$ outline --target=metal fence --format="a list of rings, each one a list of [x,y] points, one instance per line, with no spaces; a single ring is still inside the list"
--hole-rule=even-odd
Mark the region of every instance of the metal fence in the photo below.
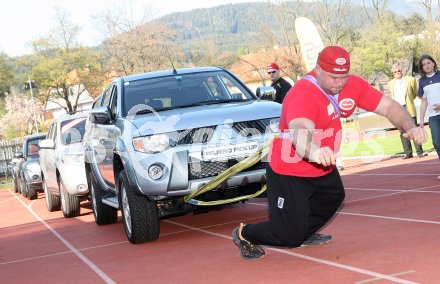
[[[15,139],[17,140],[1,141],[0,142],[0,176],[4,176],[8,174],[8,164],[14,157],[15,152],[21,150],[22,146],[22,139]]]

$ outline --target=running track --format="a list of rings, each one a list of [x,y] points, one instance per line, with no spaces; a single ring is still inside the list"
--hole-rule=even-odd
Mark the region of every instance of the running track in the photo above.
[[[61,212],[47,212],[42,193],[37,200],[30,201],[8,189],[0,190],[0,283],[440,283],[440,182],[436,178],[440,173],[440,161],[432,156],[420,159],[416,158],[407,160],[393,159],[364,164],[357,161],[346,162],[346,169],[341,172],[346,188],[346,198],[345,203],[333,220],[322,232],[332,234],[334,238],[330,244],[292,249],[265,247],[266,255],[262,260],[247,261],[242,259],[237,248],[231,241],[231,231],[240,222],[257,222],[267,218],[266,199],[254,199],[244,204],[236,204],[198,214],[189,214],[161,221],[161,233],[159,241],[135,246],[127,242],[120,219],[116,224],[104,226],[95,225],[89,202],[82,203],[81,216],[70,219],[63,218]]]

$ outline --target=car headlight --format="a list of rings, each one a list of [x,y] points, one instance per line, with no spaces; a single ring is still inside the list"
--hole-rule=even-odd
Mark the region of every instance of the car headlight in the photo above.
[[[41,173],[41,169],[39,163],[37,162],[32,162],[25,165],[26,170],[33,174],[39,174]]]
[[[62,157],[62,162],[65,164],[83,164],[84,162],[84,156],[81,154],[67,154],[65,153]]]
[[[158,153],[163,151],[167,149],[170,145],[170,138],[163,134],[160,134],[156,135],[133,138],[133,145],[135,150],[140,152],[151,153]]]
[[[279,125],[280,119],[278,118],[274,118],[269,120],[267,125],[271,132],[278,133],[279,131]]]

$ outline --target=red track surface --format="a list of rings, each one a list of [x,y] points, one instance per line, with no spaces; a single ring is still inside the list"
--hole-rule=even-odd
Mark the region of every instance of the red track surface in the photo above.
[[[127,242],[121,222],[106,226],[95,225],[89,202],[82,204],[82,216],[66,220],[60,212],[47,212],[41,192],[38,200],[30,201],[8,189],[0,190],[0,283],[240,283],[440,283],[440,260],[440,182],[436,178],[440,173],[440,161],[432,156],[423,159],[414,158],[409,160],[393,159],[365,165],[353,160],[342,173],[346,191],[346,199],[344,205],[332,221],[322,232],[332,234],[334,239],[331,243],[325,245],[290,249],[265,247],[266,257],[260,260],[248,261],[242,259],[237,248],[231,240],[231,230],[241,222],[248,223],[267,219],[266,199],[255,199],[243,204],[237,204],[195,215],[190,214],[161,221],[161,234],[158,241],[134,246]]]

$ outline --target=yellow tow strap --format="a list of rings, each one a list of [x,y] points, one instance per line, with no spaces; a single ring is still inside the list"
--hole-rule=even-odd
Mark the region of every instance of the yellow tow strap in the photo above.
[[[252,166],[262,159],[268,154],[269,150],[269,146],[273,139],[269,139],[254,153],[248,157],[241,161],[235,165],[225,170],[219,174],[210,181],[192,193],[184,197],[184,201],[191,204],[201,206],[209,206],[230,203],[252,198],[258,196],[266,190],[266,185],[264,184],[261,189],[253,194],[228,199],[212,201],[207,202],[193,199],[193,198],[210,190],[216,187],[220,184],[225,180],[233,175],[246,169]]]

